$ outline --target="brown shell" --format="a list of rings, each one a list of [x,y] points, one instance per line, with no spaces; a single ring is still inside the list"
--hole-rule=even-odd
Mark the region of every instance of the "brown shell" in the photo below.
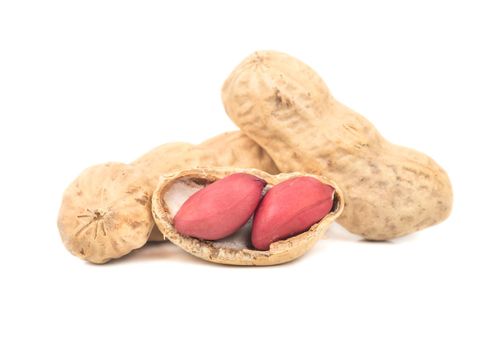
[[[118,163],[107,163],[91,167],[83,171],[70,185],[64,193],[58,219],[58,227],[65,247],[73,254],[85,260],[95,263],[104,263],[112,259],[118,258],[127,254],[133,250],[141,247],[146,243],[153,225],[153,220],[151,214],[151,203],[148,182],[138,169],[130,165]]]
[[[226,167],[222,168],[203,168],[184,170],[163,177],[154,193],[152,207],[154,219],[159,228],[166,238],[186,251],[195,256],[211,262],[232,265],[273,265],[285,263],[301,256],[309,250],[323,235],[329,226],[341,213],[344,207],[344,201],[343,194],[337,185],[332,181],[324,177],[303,173],[286,173],[274,175],[255,169]],[[211,241],[201,240],[179,234],[172,224],[172,217],[164,201],[164,195],[177,180],[184,179],[196,179],[200,181],[212,182],[234,173],[245,173],[253,175],[265,180],[267,184],[274,185],[293,177],[304,176],[311,176],[335,188],[335,204],[333,210],[319,222],[305,232],[284,240],[272,243],[268,251],[263,251],[248,249],[239,249],[224,247],[218,247]]]
[[[256,143],[240,131],[233,131],[224,133],[207,140],[200,144],[195,146],[187,143],[178,142],[165,144],[155,148],[143,155],[131,164],[140,167],[149,180],[149,184],[153,191],[157,186],[160,176],[178,170],[187,169],[197,167],[209,167],[220,166],[243,167],[259,169],[271,173],[279,173],[278,169],[269,155]]]
[[[253,53],[235,69],[223,85],[222,98],[227,114],[247,135],[264,148],[282,172],[301,171],[324,175],[337,182],[345,193],[346,210],[337,221],[351,232],[372,240],[384,240],[401,236],[435,224],[447,218],[451,210],[453,197],[450,181],[445,171],[433,160],[424,154],[411,149],[394,145],[385,140],[371,123],[362,116],[335,100],[321,78],[306,64],[286,54],[270,51]]]
[[[132,164],[140,168],[148,178],[149,182],[149,194],[154,191],[161,175],[170,173],[174,171],[193,168],[202,166],[206,167],[225,166],[255,168],[274,174],[279,172],[275,164],[269,155],[256,143],[240,131],[232,131],[223,133],[195,146],[185,143],[168,143],[153,149],[136,160]],[[159,241],[163,240],[163,236],[158,229],[154,227],[149,241]]]
[[[148,178],[149,186],[153,191],[156,187],[159,181],[159,177],[163,174],[168,173],[174,170],[174,167],[180,163],[179,159],[184,156],[184,154],[194,147],[192,144],[180,142],[173,142],[164,144],[153,149],[143,155],[130,164],[141,168],[145,176]]]

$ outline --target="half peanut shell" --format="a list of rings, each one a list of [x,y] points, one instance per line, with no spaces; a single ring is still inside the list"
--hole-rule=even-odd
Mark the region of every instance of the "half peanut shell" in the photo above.
[[[255,169],[227,167],[223,168],[201,168],[184,170],[169,174],[162,177],[153,195],[152,209],[154,219],[158,227],[165,237],[192,255],[211,262],[232,265],[274,265],[289,262],[303,255],[321,238],[328,227],[341,213],[344,207],[344,199],[343,194],[338,186],[328,178],[304,173],[285,173],[274,175]],[[273,186],[293,177],[310,176],[334,188],[334,203],[330,212],[320,221],[313,225],[306,231],[284,240],[275,242],[270,245],[269,250],[261,251],[253,249],[250,243],[250,231],[251,221],[241,229],[231,236],[222,240],[210,241],[185,236],[177,232],[173,224],[173,219],[181,205],[194,193],[215,181],[236,173],[246,173],[262,179],[266,182],[265,192]]]

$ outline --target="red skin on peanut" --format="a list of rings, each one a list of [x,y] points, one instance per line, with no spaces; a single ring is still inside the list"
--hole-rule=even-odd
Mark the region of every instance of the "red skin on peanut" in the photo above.
[[[264,181],[254,176],[247,174],[237,173],[216,181],[192,195],[182,206],[173,219],[174,225],[177,231],[181,234],[201,239],[210,240],[215,240],[227,237],[235,232],[248,221],[257,207],[261,199],[262,191],[265,185]]]
[[[259,250],[268,250],[271,243],[284,239],[305,231],[320,220],[329,213],[333,205],[333,201],[334,189],[330,186],[322,183],[316,179],[311,177],[304,176],[287,180],[271,188],[264,197],[255,214],[252,231],[252,243],[255,248]]]

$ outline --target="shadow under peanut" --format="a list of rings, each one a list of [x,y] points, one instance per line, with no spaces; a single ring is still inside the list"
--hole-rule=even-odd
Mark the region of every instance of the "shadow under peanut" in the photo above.
[[[366,239],[358,235],[351,233],[342,226],[337,223],[333,223],[329,228],[324,237],[323,240],[334,240],[348,242],[352,242],[368,244],[381,245],[390,245],[403,243],[409,241],[415,240],[417,235],[412,234],[402,237],[397,238],[393,240],[381,241],[375,241]]]
[[[88,262],[89,265],[102,267],[103,266],[115,266],[123,264],[135,263],[139,262],[162,261],[167,263],[176,262],[183,262],[191,265],[210,266],[217,268],[281,268],[282,266],[293,265],[303,259],[303,256],[293,261],[278,265],[264,266],[252,266],[230,265],[220,264],[207,261],[196,257],[188,253],[174,244],[168,241],[163,242],[149,242],[144,246],[119,259],[112,260],[103,265],[96,265]]]
[[[172,261],[186,261],[193,264],[204,264],[204,262],[184,251],[175,245],[167,241],[154,241],[149,243],[138,249],[133,251],[127,255],[109,262],[104,265],[111,266],[140,262],[163,261],[169,262]]]

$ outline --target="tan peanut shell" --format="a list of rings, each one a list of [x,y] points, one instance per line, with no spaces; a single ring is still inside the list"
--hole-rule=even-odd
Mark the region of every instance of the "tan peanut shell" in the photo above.
[[[162,178],[153,196],[152,209],[155,222],[166,238],[192,255],[211,262],[232,265],[273,265],[285,263],[303,255],[321,238],[328,227],[341,213],[344,207],[344,201],[343,194],[337,185],[331,180],[324,177],[301,173],[286,173],[274,175],[255,169],[249,169],[229,167],[221,168],[200,168],[184,170],[167,175]],[[275,185],[292,177],[305,176],[312,176],[320,181],[333,187],[335,191],[333,208],[331,212],[307,231],[287,239],[272,243],[269,250],[262,251],[245,248],[236,248],[232,246],[223,246],[217,241],[206,241],[182,235],[177,232],[173,225],[173,216],[165,199],[166,193],[176,184],[180,182],[194,182],[198,184],[208,184],[235,173],[244,173],[252,175],[264,180],[269,185]]]
[[[401,236],[435,224],[443,220],[449,215],[452,205],[452,188],[448,177],[444,170],[429,157],[417,151],[392,144],[383,138],[372,124],[362,116],[335,100],[321,78],[307,65],[286,54],[269,51],[253,53],[235,69],[223,85],[222,98],[227,114],[246,134],[266,150],[281,171],[303,171],[327,176],[337,182],[345,193],[346,208],[338,222],[350,231],[372,240],[385,240]]]
[[[160,176],[174,171],[193,168],[202,166],[206,167],[225,166],[255,168],[274,174],[278,173],[278,169],[269,155],[256,143],[240,131],[235,131],[223,133],[195,146],[185,143],[169,143],[158,147],[145,154],[133,162],[132,164],[141,169],[148,178],[150,194],[157,186]],[[149,241],[159,241],[163,240],[163,236],[156,227],[154,227]]]
[[[187,143],[178,142],[174,143],[168,143],[155,148],[135,160],[132,164],[141,168],[145,175],[148,177],[150,185],[153,191],[158,183],[160,176],[178,170],[187,169],[201,166],[205,167],[218,166],[229,166],[255,168],[274,174],[279,172],[275,164],[269,155],[256,143],[240,131],[233,131],[224,133],[207,140],[200,144],[195,146]]]
[[[181,163],[179,159],[184,158],[184,153],[188,152],[195,147],[192,144],[180,142],[175,142],[171,143],[167,143],[159,146],[149,151],[133,162],[131,164],[141,169],[148,180],[150,188],[155,189],[161,175],[172,171]]]
[[[154,223],[151,214],[151,201],[147,180],[138,169],[130,165],[118,163],[107,163],[88,168],[81,173],[64,192],[58,218],[58,227],[65,247],[73,254],[87,261],[100,264],[125,255],[133,250],[141,247],[146,243]]]

